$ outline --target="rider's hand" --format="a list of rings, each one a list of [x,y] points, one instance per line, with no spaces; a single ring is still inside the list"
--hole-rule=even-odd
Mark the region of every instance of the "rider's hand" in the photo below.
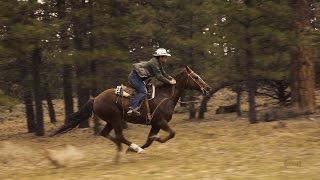
[[[176,85],[176,81],[173,77],[170,81],[170,84],[174,85],[175,83]]]

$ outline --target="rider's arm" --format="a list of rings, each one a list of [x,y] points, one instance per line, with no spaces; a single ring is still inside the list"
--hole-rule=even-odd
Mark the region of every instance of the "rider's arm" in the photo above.
[[[165,71],[161,65],[160,66],[160,70],[163,76],[170,80],[174,79],[173,78],[165,72]]]
[[[167,84],[170,84],[170,80],[172,80],[168,78],[163,75],[161,71],[159,66],[154,64],[151,65],[151,66],[153,73],[154,71],[155,76],[158,80]]]

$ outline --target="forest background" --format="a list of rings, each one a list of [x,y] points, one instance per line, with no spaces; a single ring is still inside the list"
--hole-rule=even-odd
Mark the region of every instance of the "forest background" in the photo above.
[[[150,59],[157,48],[162,47],[169,49],[173,56],[166,66],[166,71],[173,75],[188,65],[213,87],[209,96],[204,97],[198,108],[194,103],[197,94],[189,91],[182,99],[189,102],[189,118],[205,118],[206,105],[214,93],[227,86],[238,94],[238,104],[242,93],[247,91],[249,104],[248,117],[250,123],[257,123],[255,100],[257,95],[262,94],[276,99],[280,105],[294,107],[303,114],[316,113],[315,92],[320,73],[318,50],[319,44],[319,25],[320,3],[315,0],[270,0],[266,1],[252,0],[167,0],[163,1],[143,0],[44,0],[40,2],[35,0],[23,1],[1,0],[0,8],[0,106],[11,107],[20,102],[25,104],[26,119],[28,132],[33,132],[40,137],[45,134],[43,115],[43,102],[46,101],[51,121],[56,122],[53,99],[63,99],[65,118],[76,111],[75,102],[80,108],[91,96],[95,96],[104,90],[126,82],[133,63]],[[88,121],[80,124],[80,127],[89,127]]]

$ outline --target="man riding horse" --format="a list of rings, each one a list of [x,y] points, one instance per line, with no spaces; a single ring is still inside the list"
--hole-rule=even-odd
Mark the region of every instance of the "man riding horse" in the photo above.
[[[164,143],[175,137],[175,131],[170,127],[169,123],[172,118],[174,111],[174,109],[184,91],[188,89],[200,91],[205,95],[208,95],[211,87],[197,74],[193,70],[187,66],[177,74],[173,78],[167,75],[163,69],[162,64],[165,63],[170,55],[165,49],[161,48],[156,51],[156,53],[151,60],[146,62],[134,64],[134,71],[129,75],[129,80],[138,91],[141,95],[138,94],[133,102],[129,102],[129,98],[119,98],[119,96],[114,88],[106,89],[98,95],[90,100],[76,112],[72,114],[66,119],[66,123],[53,133],[52,136],[65,133],[77,127],[81,122],[86,120],[94,114],[99,118],[107,123],[106,124],[100,135],[115,143],[117,147],[116,162],[118,162],[122,148],[122,144],[127,145],[129,149],[139,153],[143,153],[145,148],[149,147],[154,141]],[[146,123],[146,118],[143,116],[130,116],[124,112],[129,110],[129,105],[131,105],[132,114],[134,109],[138,111],[137,107],[145,97],[145,86],[142,80],[155,76],[166,83],[156,87],[157,92],[154,98],[149,102],[151,115],[150,124]],[[124,137],[122,123],[124,119],[128,123],[151,125],[151,128],[146,141],[141,147]],[[142,105],[141,110],[141,114],[146,114],[148,108]],[[166,131],[167,135],[165,136],[157,136],[160,130]],[[114,136],[109,132],[114,131]]]
[[[172,85],[176,84],[176,80],[166,73],[163,68],[163,64],[166,63],[171,54],[168,53],[166,49],[162,48],[160,48],[156,50],[156,54],[153,54],[154,57],[147,61],[142,62],[133,64],[133,69],[129,75],[128,77],[129,81],[130,84],[137,90],[137,94],[134,97],[130,103],[129,111],[126,113],[129,115],[136,114],[138,117],[140,114],[139,109],[141,105],[141,104],[146,97],[147,95],[147,90],[144,81],[152,77],[155,77],[160,81],[167,84],[172,84]]]

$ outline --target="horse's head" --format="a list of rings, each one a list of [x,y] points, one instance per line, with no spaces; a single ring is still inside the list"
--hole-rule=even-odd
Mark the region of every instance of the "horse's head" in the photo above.
[[[203,94],[208,95],[211,88],[210,87],[207,83],[203,81],[199,75],[194,72],[193,71],[192,69],[187,66],[186,65],[185,71],[187,78],[186,76],[186,81],[185,88],[201,91]]]

